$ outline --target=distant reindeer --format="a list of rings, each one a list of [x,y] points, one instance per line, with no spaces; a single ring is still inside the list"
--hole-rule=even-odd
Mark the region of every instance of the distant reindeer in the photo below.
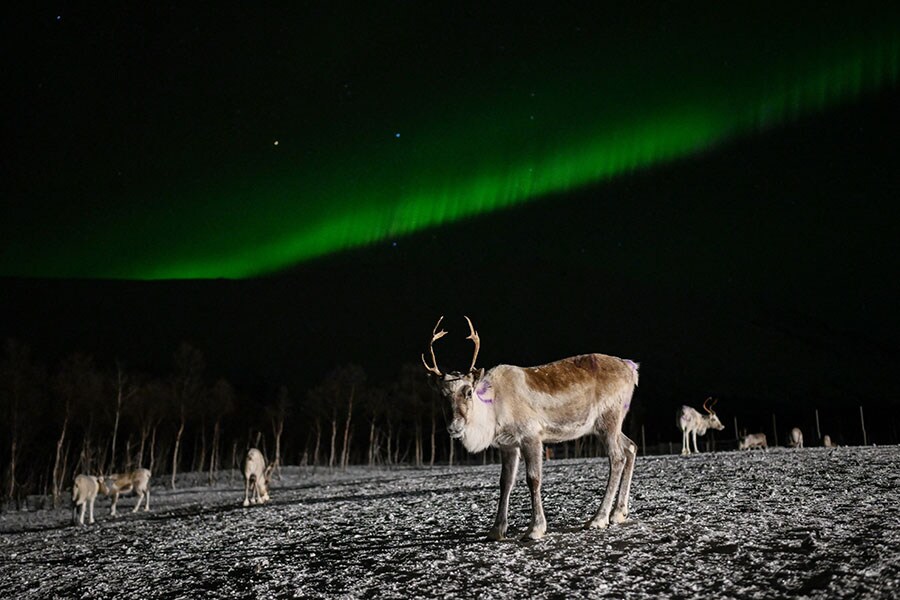
[[[723,430],[724,426],[721,422],[712,408],[718,401],[708,397],[703,404],[703,408],[709,415],[702,415],[697,411],[691,407],[684,405],[678,413],[677,426],[681,429],[683,444],[681,455],[690,455],[690,438],[693,440],[694,452],[699,453],[697,445],[697,435],[704,435],[708,429]]]
[[[802,432],[799,428],[795,427],[790,431],[790,439],[789,446],[797,448],[803,448],[803,436]]]
[[[137,512],[143,499],[145,512],[149,510],[149,499],[150,495],[149,486],[151,475],[150,471],[144,468],[140,468],[135,470],[99,478],[100,492],[112,498],[110,515],[115,517],[117,504],[120,494],[126,494],[133,491],[139,497],[132,512]]]
[[[760,448],[767,449],[767,440],[764,433],[757,433],[755,434],[750,434],[746,435],[740,440],[739,445],[740,450],[755,448]]]
[[[429,348],[433,364],[427,364],[423,353],[422,360],[431,377],[431,382],[451,404],[453,416],[448,429],[452,438],[460,439],[468,452],[477,453],[491,446],[499,448],[502,458],[499,507],[489,537],[498,541],[506,536],[509,496],[516,479],[520,456],[525,458],[526,480],[531,492],[532,520],[524,536],[537,540],[545,535],[546,524],[541,495],[543,444],[573,440],[592,433],[602,437],[609,457],[610,470],[602,505],[586,526],[602,528],[625,521],[628,514],[629,494],[637,446],[620,430],[638,382],[638,363],[602,354],[587,354],[564,359],[546,365],[526,368],[500,364],[487,371],[474,368],[481,341],[468,317],[470,336],[475,346],[472,362],[467,372],[442,373],[437,365],[432,343],[447,334],[440,327],[442,316],[434,328]],[[611,514],[616,499],[615,512]]]
[[[251,504],[261,504],[269,501],[268,486],[270,476],[275,464],[273,463],[267,466],[265,458],[259,450],[255,448],[251,448],[247,452],[244,463],[245,491],[245,497],[243,503],[245,507]],[[253,490],[252,495],[250,494],[251,485]]]
[[[823,446],[827,448],[833,448],[838,447],[838,444],[834,443],[830,437],[831,436],[827,434],[823,436]]]
[[[73,512],[72,516],[73,524],[84,525],[84,519],[86,507],[89,507],[89,524],[95,523],[94,514],[94,504],[100,488],[99,482],[99,478],[95,476],[81,474],[76,477],[73,484],[72,495],[72,508]]]

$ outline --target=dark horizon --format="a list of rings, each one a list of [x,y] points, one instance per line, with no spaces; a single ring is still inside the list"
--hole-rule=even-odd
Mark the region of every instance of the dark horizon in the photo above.
[[[797,124],[607,184],[519,208],[322,259],[273,276],[251,279],[141,282],[4,278],[1,334],[32,346],[35,357],[52,364],[75,350],[92,354],[108,368],[118,359],[134,370],[166,374],[179,343],[187,340],[207,356],[209,379],[224,376],[261,402],[284,384],[301,395],[341,364],[360,364],[374,384],[391,383],[404,363],[418,364],[435,320],[442,314],[450,334],[438,348],[439,358],[452,368],[467,364],[471,350],[463,315],[471,316],[483,339],[479,367],[505,363],[529,366],[580,353],[599,352],[636,360],[642,364],[634,412],[654,442],[677,438],[673,414],[680,404],[699,406],[707,396],[715,396],[730,438],[735,415],[741,427],[771,432],[771,413],[779,415],[779,438],[796,422],[809,429],[815,408],[834,439],[860,438],[858,406],[867,407],[869,438],[897,442],[896,412],[900,386],[890,364],[898,357],[898,323],[895,315],[897,255],[889,251],[897,225],[888,212],[898,189],[890,149],[870,143],[899,94],[892,92]],[[615,198],[646,198],[655,192],[672,195],[679,202],[671,207],[615,204]],[[778,233],[744,252],[739,242],[763,234],[762,225]],[[618,233],[611,239],[591,237],[590,229],[606,222]],[[754,210],[777,210],[784,215],[748,221]],[[715,248],[698,261],[690,259],[697,243]],[[769,195],[769,206],[754,204],[761,185]],[[845,240],[819,239],[841,225]],[[790,195],[812,186],[816,197],[806,200]],[[754,186],[741,191],[735,183],[741,172]],[[841,177],[822,169],[842,159]],[[654,246],[656,235],[667,236],[664,246]],[[717,197],[728,190],[729,202]]]

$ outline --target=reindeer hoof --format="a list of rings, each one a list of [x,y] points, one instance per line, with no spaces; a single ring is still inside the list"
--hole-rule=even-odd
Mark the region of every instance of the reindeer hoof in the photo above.
[[[609,525],[609,520],[607,519],[596,518],[591,520],[586,524],[586,528],[590,529],[594,528],[601,529],[606,529]]]
[[[545,528],[536,528],[528,530],[523,537],[532,540],[539,540],[545,536]]]
[[[248,500],[244,500],[243,502],[243,506],[246,507],[248,507],[250,503]]]
[[[505,539],[505,531],[498,528],[492,528],[487,535],[488,539],[496,541],[500,541]]]
[[[611,522],[617,524],[624,523],[627,519],[627,512],[622,512],[616,511],[611,518]]]

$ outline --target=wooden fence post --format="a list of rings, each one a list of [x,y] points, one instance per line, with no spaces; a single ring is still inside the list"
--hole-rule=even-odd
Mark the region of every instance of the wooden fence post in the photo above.
[[[772,418],[773,428],[773,432],[774,436],[775,446],[778,446],[778,442],[777,425],[776,416],[773,412]]]
[[[867,436],[864,419],[863,408],[860,404],[859,410],[861,425],[863,437],[863,445],[866,446],[868,445],[867,440]]]

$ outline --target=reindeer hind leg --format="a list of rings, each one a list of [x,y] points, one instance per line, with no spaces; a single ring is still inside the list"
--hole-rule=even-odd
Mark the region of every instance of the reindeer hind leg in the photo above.
[[[606,438],[606,446],[609,458],[609,474],[605,494],[600,508],[587,524],[588,528],[606,528],[609,524],[613,503],[616,497],[616,493],[622,478],[626,463],[624,447],[619,433],[610,433]]]
[[[629,499],[630,489],[636,457],[637,445],[624,434],[620,434],[625,456],[625,464],[620,485],[615,511],[610,520],[615,523],[621,523],[625,521],[629,512]]]

